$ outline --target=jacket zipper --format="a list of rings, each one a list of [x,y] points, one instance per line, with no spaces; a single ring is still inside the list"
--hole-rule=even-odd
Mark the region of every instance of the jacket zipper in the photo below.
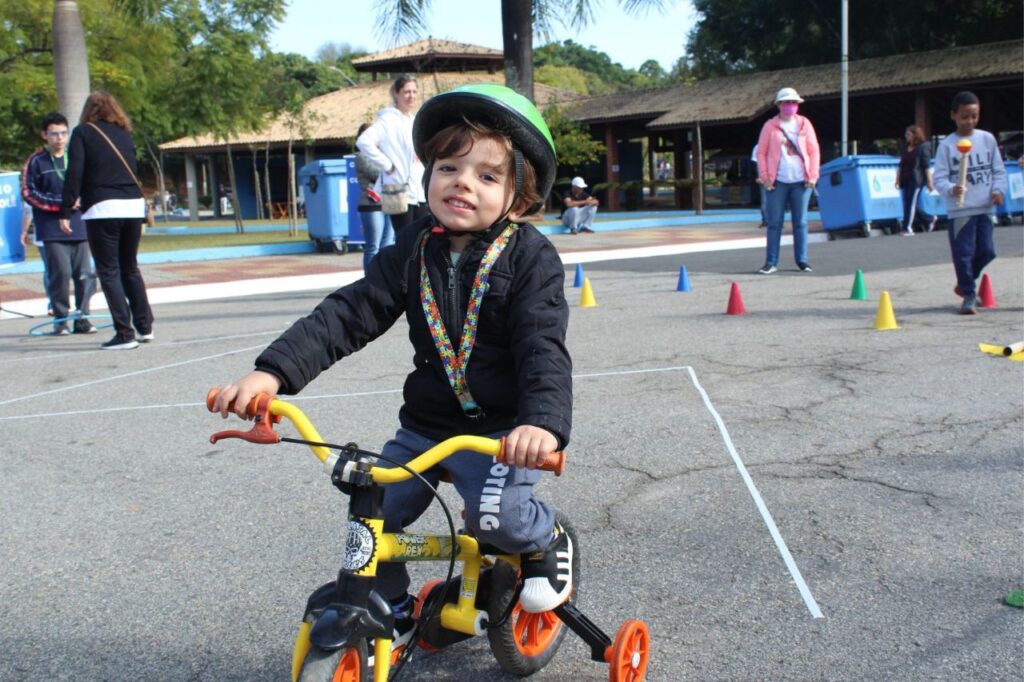
[[[466,256],[465,252],[461,255],[457,264],[453,265],[449,253],[442,251],[444,260],[447,267],[448,285],[445,299],[447,304],[443,317],[454,352],[457,354],[461,338],[463,320],[460,319],[459,308],[458,284],[461,265]]]

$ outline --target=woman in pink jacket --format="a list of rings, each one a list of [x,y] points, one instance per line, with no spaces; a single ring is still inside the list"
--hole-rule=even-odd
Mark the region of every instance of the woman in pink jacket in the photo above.
[[[782,88],[776,95],[774,102],[779,108],[779,114],[766,122],[761,130],[757,151],[759,181],[767,192],[767,251],[765,264],[758,272],[765,275],[777,272],[782,229],[787,205],[791,213],[795,259],[800,272],[811,272],[807,254],[807,238],[808,232],[806,216],[809,199],[819,175],[820,163],[820,149],[814,128],[810,121],[796,112],[803,100],[794,88]]]

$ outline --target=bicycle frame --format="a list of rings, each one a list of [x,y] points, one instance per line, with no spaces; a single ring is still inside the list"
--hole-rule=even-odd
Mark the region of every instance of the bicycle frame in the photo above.
[[[314,645],[325,650],[342,649],[364,638],[374,638],[374,682],[386,682],[390,669],[394,616],[390,604],[374,590],[379,562],[450,561],[454,550],[455,560],[464,565],[456,603],[443,603],[439,620],[444,629],[470,636],[485,635],[489,614],[475,605],[482,570],[488,560],[475,537],[462,533],[455,535],[455,542],[447,535],[384,532],[383,503],[384,485],[406,481],[413,475],[400,468],[380,468],[364,457],[344,458],[321,445],[308,445],[340,490],[349,494],[348,526],[343,562],[336,581],[317,590],[309,599],[306,613],[316,615],[313,623],[304,618],[293,651],[292,680],[297,679],[306,655]],[[215,433],[209,440],[214,443],[223,438],[237,437],[256,443],[276,443],[282,439],[272,428],[283,416],[291,421],[305,441],[323,444],[323,439],[303,413],[292,405],[262,394],[253,400],[246,411],[254,416],[255,426],[248,432],[234,430]],[[407,468],[421,474],[457,451],[472,451],[502,460],[504,441],[475,436],[458,436],[442,442],[408,462]],[[564,467],[565,452],[552,453],[541,467],[560,475]],[[502,555],[496,557],[518,567],[519,555]],[[206,401],[211,408],[216,394],[212,390]]]

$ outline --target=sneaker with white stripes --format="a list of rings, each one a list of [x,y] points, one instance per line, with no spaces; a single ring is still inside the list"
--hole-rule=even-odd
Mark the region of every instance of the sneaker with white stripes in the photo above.
[[[560,524],[555,524],[555,537],[545,550],[529,554],[523,554],[521,560],[523,587],[520,597],[520,605],[525,612],[540,613],[550,611],[564,603],[571,594],[573,582],[572,570],[573,556],[573,543]]]

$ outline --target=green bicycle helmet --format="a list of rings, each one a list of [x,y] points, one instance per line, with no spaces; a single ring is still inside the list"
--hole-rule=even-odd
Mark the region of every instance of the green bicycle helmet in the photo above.
[[[461,86],[433,97],[424,103],[416,115],[413,126],[413,140],[415,152],[428,168],[423,182],[428,183],[432,161],[425,156],[425,143],[446,126],[464,119],[480,122],[508,136],[512,140],[513,148],[529,160],[537,173],[538,189],[542,197],[547,197],[553,187],[557,166],[555,146],[549,129],[537,108],[526,98],[507,87],[495,84],[476,84]],[[522,181],[521,172],[516,165],[516,193],[518,196]],[[539,210],[538,205],[531,210]]]

